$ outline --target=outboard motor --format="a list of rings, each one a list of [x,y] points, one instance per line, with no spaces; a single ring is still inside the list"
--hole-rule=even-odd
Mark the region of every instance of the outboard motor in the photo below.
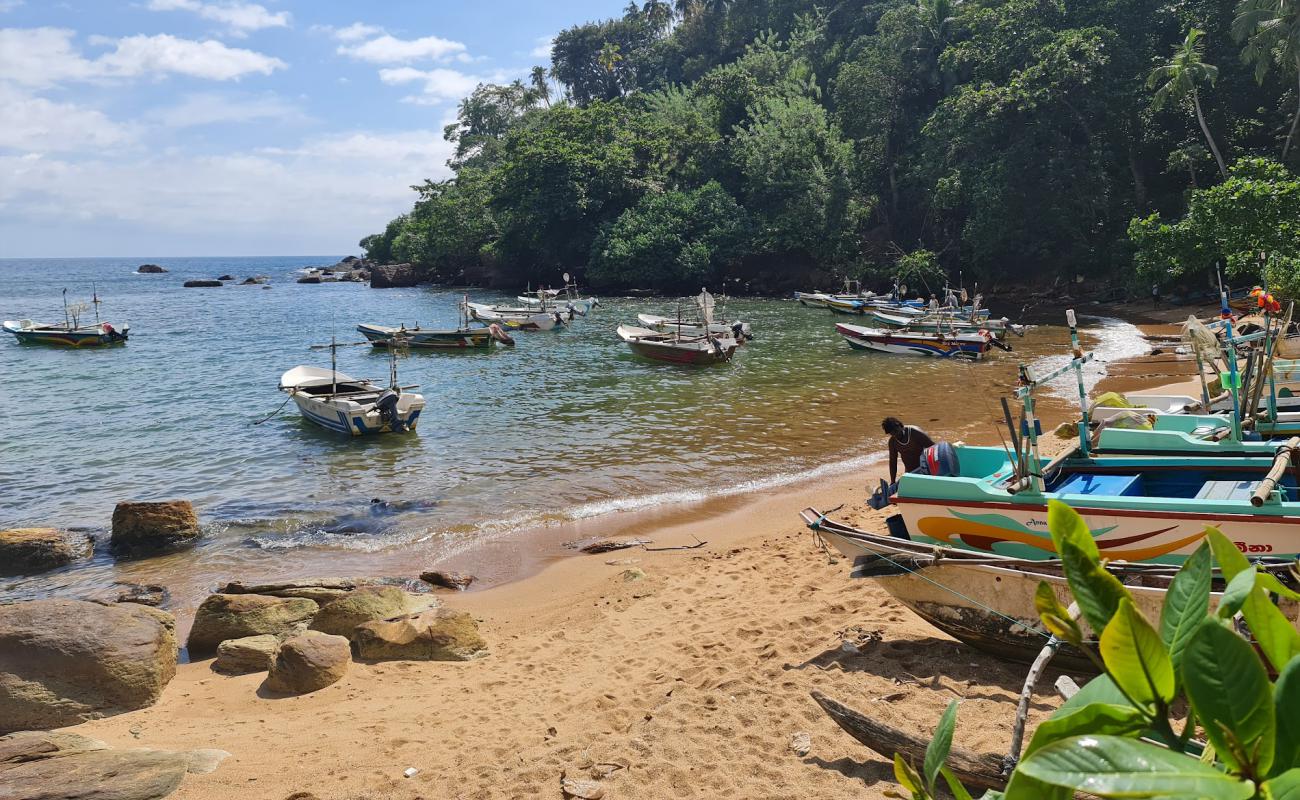
[[[960,475],[960,470],[958,457],[952,445],[945,441],[941,441],[925,449],[922,458],[922,465],[929,475],[939,477],[951,477]]]
[[[380,395],[375,405],[380,415],[381,421],[388,425],[392,432],[405,432],[409,429],[400,416],[397,409],[400,393],[393,389],[388,389]]]

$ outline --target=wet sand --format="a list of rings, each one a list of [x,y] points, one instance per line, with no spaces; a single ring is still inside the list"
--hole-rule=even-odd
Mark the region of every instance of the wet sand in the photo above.
[[[122,747],[221,748],[233,754],[211,775],[188,775],[174,798],[197,800],[237,797],[280,799],[305,791],[323,800],[362,798],[462,798],[560,797],[560,780],[602,774],[607,798],[881,798],[893,785],[891,766],[840,731],[808,697],[813,688],[905,730],[928,734],[951,698],[962,699],[955,742],[974,751],[1004,753],[1025,668],[1000,661],[946,637],[907,611],[871,582],[848,579],[849,562],[820,550],[796,514],[804,506],[845,507],[836,515],[869,529],[883,528],[883,514],[865,508],[866,488],[887,473],[882,461],[868,471],[684,508],[602,517],[494,540],[472,563],[499,564],[489,590],[444,595],[448,606],[476,614],[491,653],[479,662],[354,664],[344,680],[314,694],[286,699],[263,699],[256,694],[263,675],[228,677],[211,672],[209,661],[182,665],[157,706],[74,728]],[[930,433],[996,445],[1001,408],[953,395],[951,417],[964,427]],[[661,547],[708,542],[696,549],[652,553],[634,549],[598,555],[575,555],[562,542],[616,535],[638,535]],[[1049,670],[1033,700],[1031,721],[1039,720],[1059,704]],[[1066,417],[1068,404],[1047,397],[1040,406],[1047,430]],[[802,758],[788,748],[797,732],[809,733],[813,749]],[[854,656],[840,649],[841,641],[866,635],[875,640]],[[875,427],[877,414],[867,409],[855,424]],[[1069,445],[1046,434],[1044,451]]]

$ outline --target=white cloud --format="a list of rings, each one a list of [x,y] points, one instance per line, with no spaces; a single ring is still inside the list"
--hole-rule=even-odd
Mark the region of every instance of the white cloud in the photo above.
[[[343,28],[333,28],[329,26],[322,27],[335,39],[345,42],[356,42],[383,33],[383,28],[359,22],[355,22]]]
[[[134,140],[137,132],[133,127],[116,124],[98,110],[85,108],[72,104],[54,102],[0,83],[0,106],[6,111],[6,123],[0,126],[0,150],[11,149],[30,154],[86,150],[101,150],[129,143]]]
[[[228,27],[231,33],[242,36],[250,32],[273,27],[288,27],[291,15],[286,11],[272,12],[262,5],[231,0],[224,2],[200,2],[200,0],[150,0],[147,7],[151,10],[158,11],[184,10],[195,13],[202,18],[220,23]]]
[[[170,128],[185,128],[216,124],[244,123],[260,120],[289,120],[306,118],[301,110],[274,95],[231,95],[212,93],[196,93],[187,96],[178,104],[151,112],[148,118]]]
[[[429,36],[411,40],[399,39],[389,34],[385,34],[357,44],[343,44],[338,49],[339,53],[360,60],[379,64],[407,63],[423,60],[445,61],[451,58],[467,55],[465,44],[433,36]]]
[[[24,5],[25,0],[0,0],[0,13],[6,13]]]
[[[198,41],[178,38],[167,34],[131,36],[116,40],[95,36],[89,38],[91,45],[114,45],[116,49],[90,60],[72,45],[73,31],[47,27],[31,29],[0,28],[0,75],[19,84],[36,87],[50,86],[63,82],[173,74],[216,80],[232,80],[251,74],[269,74],[288,65],[279,59],[250,50],[230,47],[214,40]]]
[[[387,84],[398,85],[413,83],[422,83],[422,94],[403,98],[404,102],[420,104],[437,104],[450,100],[458,100],[468,95],[481,83],[495,83],[510,79],[506,72],[496,72],[489,75],[472,75],[445,68],[436,68],[429,70],[422,70],[410,67],[383,68],[379,72],[380,80]]]
[[[443,179],[451,174],[444,164],[452,149],[437,130],[421,130],[396,133],[359,132],[308,140],[293,148],[213,156],[193,156],[166,152],[133,158],[97,158],[89,160],[0,156],[0,249],[0,256],[23,254],[67,255],[69,251],[48,252],[49,241],[61,241],[85,254],[153,250],[155,246],[180,246],[188,252],[323,252],[351,250],[360,237],[381,229],[391,218],[408,210],[415,197],[408,187],[427,178]]]
[[[552,36],[539,37],[536,41],[536,46],[528,54],[535,58],[543,58],[548,60],[551,58],[554,39],[553,35]]]

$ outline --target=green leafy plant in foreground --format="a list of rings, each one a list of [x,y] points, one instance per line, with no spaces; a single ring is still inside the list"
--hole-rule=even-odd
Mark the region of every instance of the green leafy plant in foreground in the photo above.
[[[1253,565],[1216,529],[1208,527],[1202,545],[1187,559],[1168,588],[1158,624],[1143,617],[1126,588],[1106,570],[1090,531],[1080,516],[1063,503],[1049,503],[1049,527],[1081,616],[1094,631],[1101,631],[1096,653],[1084,641],[1082,630],[1046,583],[1041,583],[1035,601],[1043,623],[1056,637],[1086,651],[1103,671],[1036,729],[1004,792],[988,791],[983,800],[1069,800],[1077,791],[1104,798],[1203,798],[1207,800],[1300,800],[1300,633],[1274,603],[1272,595],[1299,600],[1299,595]],[[936,777],[942,776],[957,799],[971,797],[944,765],[957,715],[955,702],[943,717],[927,752],[922,775],[897,755],[894,775],[914,800],[935,798]],[[1227,584],[1216,607],[1211,609],[1211,570],[1216,562]],[[1180,729],[1170,710],[1181,699],[1190,710]],[[1249,630],[1254,644],[1238,632],[1233,622],[1240,619]],[[1206,741],[1196,741],[1198,727]]]

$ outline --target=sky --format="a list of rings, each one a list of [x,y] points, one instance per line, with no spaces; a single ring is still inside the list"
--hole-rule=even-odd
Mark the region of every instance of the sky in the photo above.
[[[457,103],[479,83],[523,78],[534,64],[549,65],[549,40],[565,27],[621,13],[619,0],[566,0],[558,4],[523,0],[385,0],[381,2],[194,0],[0,0],[0,258],[340,254],[359,252],[357,241],[410,208],[415,196],[410,185],[450,176],[442,127],[454,119]]]

